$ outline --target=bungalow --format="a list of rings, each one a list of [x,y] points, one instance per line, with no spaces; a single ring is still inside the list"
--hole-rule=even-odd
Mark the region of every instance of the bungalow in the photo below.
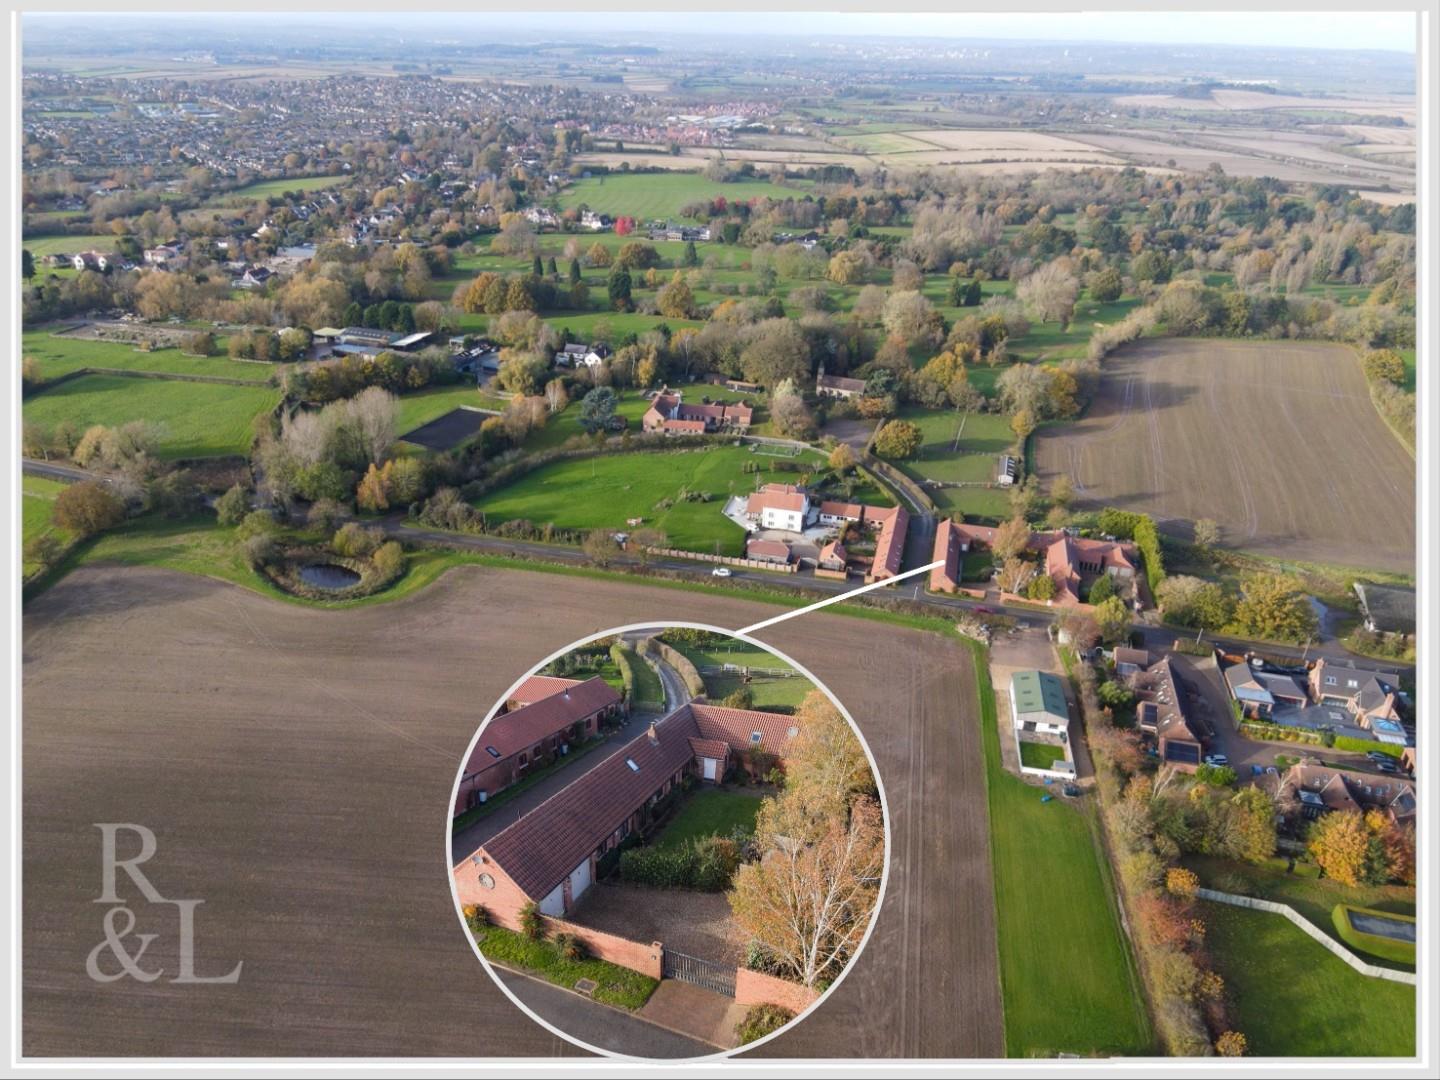
[[[619,694],[600,677],[584,681],[556,680],[549,693],[509,710],[492,718],[484,727],[462,774],[453,812],[457,815],[511,786],[544,761],[568,752],[569,742],[596,735],[600,722],[623,712]]]
[[[823,363],[819,369],[815,388],[817,396],[848,399],[863,396],[866,384],[864,380],[826,374]]]
[[[1357,581],[1354,585],[1364,619],[1365,628],[1374,633],[1390,633],[1410,636],[1416,633],[1416,590]]]
[[[143,257],[145,264],[158,268],[169,268],[178,264],[184,255],[180,246],[160,245],[154,248],[144,249]]]
[[[847,503],[827,500],[820,503],[818,512],[820,524],[830,527],[842,527],[848,524],[861,522],[865,515],[866,508],[863,504]]]
[[[1131,543],[1110,540],[1083,538],[1062,531],[1033,533],[1027,550],[1043,555],[1045,572],[1056,583],[1051,605],[1086,608],[1080,597],[1083,580],[1105,573],[1122,582],[1133,581],[1139,562],[1138,550]],[[932,558],[944,564],[931,571],[929,588],[939,592],[953,592],[959,590],[964,555],[992,544],[997,530],[993,527],[970,524],[962,521],[942,521],[937,528]]]
[[[1396,825],[1414,824],[1416,816],[1416,798],[1414,786],[1403,780],[1352,773],[1309,762],[1302,762],[1290,767],[1279,785],[1282,797],[1293,796],[1303,817],[1312,820],[1328,812],[1377,810]]]
[[[1137,697],[1137,720],[1141,730],[1155,734],[1159,754],[1163,763],[1184,772],[1194,772],[1202,762],[1206,732],[1188,709],[1189,691],[1179,676],[1171,658],[1167,654],[1152,662],[1150,655],[1145,652],[1146,666],[1126,679]]]
[[[783,761],[785,746],[799,732],[789,716],[691,703],[680,707],[497,834],[452,868],[460,903],[479,903],[496,922],[518,930],[520,909],[533,902],[542,914],[555,917],[568,915],[595,879],[599,859],[649,824],[656,806],[690,773],[706,783],[720,780],[730,763],[759,751]]]
[[[810,504],[808,496],[804,490],[792,485],[776,484],[771,483],[763,486],[748,497],[745,513],[746,517],[758,523],[759,528],[798,532],[802,532],[810,512]]]
[[[658,432],[668,435],[706,434],[726,431],[747,432],[753,420],[753,408],[745,403],[685,404],[680,393],[662,387],[642,417],[642,429],[646,432]]]
[[[790,546],[782,541],[761,539],[752,539],[746,542],[746,557],[751,560],[786,565],[790,562],[791,556]]]
[[[1058,677],[1052,673],[1035,670],[1026,670],[1012,673],[1009,690],[1012,725],[1016,731],[1043,733],[1068,738],[1069,710],[1063,687]]]

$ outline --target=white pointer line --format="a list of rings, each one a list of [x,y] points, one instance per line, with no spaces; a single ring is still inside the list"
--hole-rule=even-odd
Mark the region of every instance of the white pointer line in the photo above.
[[[901,580],[921,574],[944,565],[944,559],[843,593],[740,629],[736,633],[746,635],[758,630],[795,617],[809,613],[830,605],[851,599],[864,593],[890,585]]]

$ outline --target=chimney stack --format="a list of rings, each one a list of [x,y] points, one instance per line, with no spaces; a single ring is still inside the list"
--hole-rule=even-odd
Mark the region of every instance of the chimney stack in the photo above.
[[[653,720],[647,732],[648,739],[652,745],[658,745],[659,741],[657,725]]]

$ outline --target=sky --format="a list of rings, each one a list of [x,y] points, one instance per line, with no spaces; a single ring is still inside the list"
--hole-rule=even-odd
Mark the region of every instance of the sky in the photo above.
[[[952,13],[772,12],[756,14],[733,11],[664,12],[584,11],[559,12],[536,10],[475,13],[414,12],[367,17],[416,27],[482,19],[486,26],[544,36],[561,27],[570,32],[613,32],[624,25],[666,33],[761,34],[795,36],[846,35],[1212,45],[1389,50],[1414,54],[1417,17],[1413,11],[1304,12],[1239,10],[1230,12],[1082,11],[1071,13]],[[281,12],[220,13],[201,9],[187,13],[200,17],[276,18]],[[305,12],[303,0],[291,16],[318,22],[326,16],[319,11]],[[350,23],[367,18],[366,12],[342,16]]]
[[[974,38],[1002,38],[1172,44],[1219,44],[1391,50],[1414,53],[1416,20],[1414,12],[1240,12],[1093,12],[1029,14],[850,13],[774,12],[752,20],[732,12],[646,13],[629,16],[659,31],[677,32],[857,35]],[[568,29],[616,29],[616,14],[571,13],[563,18]],[[537,29],[555,26],[555,14],[508,14],[491,16],[498,23]]]

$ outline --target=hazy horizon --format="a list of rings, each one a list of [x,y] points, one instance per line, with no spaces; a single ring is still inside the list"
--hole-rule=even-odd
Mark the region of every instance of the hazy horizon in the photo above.
[[[606,12],[271,12],[26,12],[24,19],[77,19],[91,26],[107,18],[165,21],[177,18],[220,21],[301,20],[316,26],[343,20],[346,25],[402,23],[412,34],[455,29],[464,24],[483,25],[488,32],[519,33],[553,39],[586,35],[626,38],[655,34],[794,38],[800,41],[842,37],[1065,44],[1182,46],[1186,45],[1394,52],[1415,55],[1416,20],[1414,12],[1226,12],[929,13],[765,12],[763,25],[747,25],[738,12],[654,12],[617,10]],[[644,23],[631,32],[622,24],[627,16]],[[556,29],[556,15],[564,14],[564,27]],[[824,19],[824,32],[814,29],[817,18]]]

